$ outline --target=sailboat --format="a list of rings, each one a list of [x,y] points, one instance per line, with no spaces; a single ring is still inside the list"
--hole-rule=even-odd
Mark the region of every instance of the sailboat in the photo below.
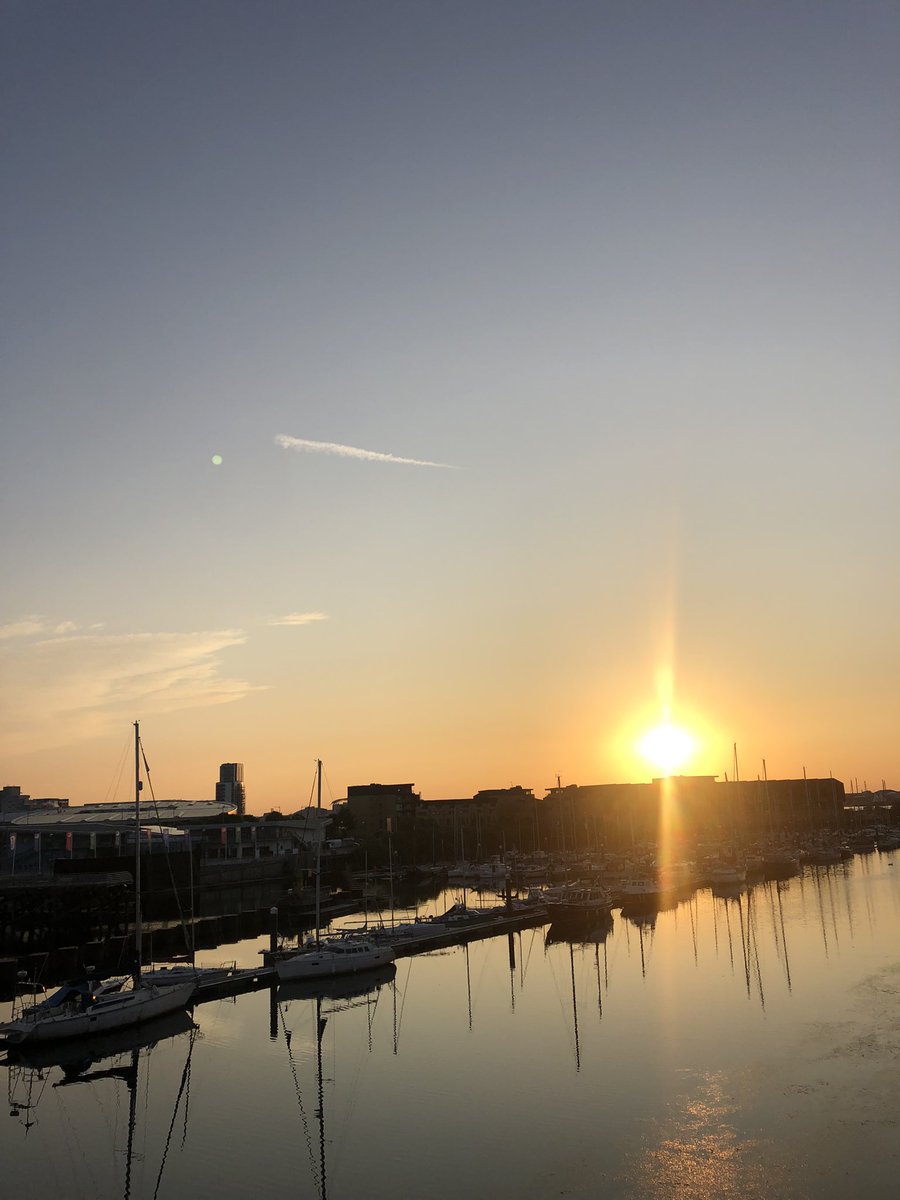
[[[143,980],[141,972],[142,940],[140,833],[140,794],[142,785],[140,775],[141,746],[139,724],[134,722],[135,769],[135,963],[133,976],[101,982],[88,979],[66,984],[42,1001],[22,1007],[9,1022],[0,1025],[0,1040],[10,1046],[83,1037],[138,1025],[152,1019],[187,1007],[196,986],[194,977],[167,986]]]
[[[276,959],[274,964],[279,981],[306,980],[369,971],[393,962],[394,950],[389,946],[381,945],[366,937],[352,936],[321,938],[321,837],[317,836],[315,879],[315,935],[294,953]],[[317,812],[321,814],[321,796],[322,762],[317,759]]]

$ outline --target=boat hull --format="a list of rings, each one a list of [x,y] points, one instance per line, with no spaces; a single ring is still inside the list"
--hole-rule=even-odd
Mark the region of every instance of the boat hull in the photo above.
[[[334,947],[324,946],[305,949],[274,964],[278,978],[281,982],[319,979],[371,970],[391,964],[395,959],[394,949],[366,942],[355,945],[338,943]]]
[[[81,1011],[74,1011],[67,1007],[57,1014],[38,1007],[33,1014],[26,1013],[0,1027],[0,1037],[9,1045],[25,1045],[85,1037],[138,1025],[155,1018],[186,1008],[195,988],[194,981],[188,981],[170,987],[140,986],[136,990],[104,996]]]

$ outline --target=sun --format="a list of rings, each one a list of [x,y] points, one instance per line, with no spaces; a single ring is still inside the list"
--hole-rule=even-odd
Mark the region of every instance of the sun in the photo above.
[[[685,730],[665,721],[642,736],[638,744],[638,748],[643,758],[665,774],[671,774],[687,763],[694,753],[696,746],[696,739]]]

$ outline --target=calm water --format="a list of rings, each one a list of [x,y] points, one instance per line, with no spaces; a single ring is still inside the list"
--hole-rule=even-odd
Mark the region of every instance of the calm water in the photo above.
[[[725,897],[706,891],[641,925],[616,915],[604,941],[549,941],[546,927],[397,962],[396,976],[362,995],[327,998],[259,992],[203,1005],[149,1047],[101,1058],[69,1083],[61,1066],[0,1068],[11,1097],[0,1140],[6,1195],[18,1197],[166,1197],[327,1196],[335,1200],[588,1197],[625,1198],[892,1198],[900,1191],[900,855],[874,854]],[[206,961],[258,962],[262,939],[207,953]]]

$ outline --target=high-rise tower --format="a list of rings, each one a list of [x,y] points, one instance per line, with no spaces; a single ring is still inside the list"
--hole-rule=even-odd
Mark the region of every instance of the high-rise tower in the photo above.
[[[235,806],[237,814],[241,818],[245,815],[245,792],[243,778],[243,763],[224,763],[220,765],[219,776],[215,794],[216,802],[227,803]]]

